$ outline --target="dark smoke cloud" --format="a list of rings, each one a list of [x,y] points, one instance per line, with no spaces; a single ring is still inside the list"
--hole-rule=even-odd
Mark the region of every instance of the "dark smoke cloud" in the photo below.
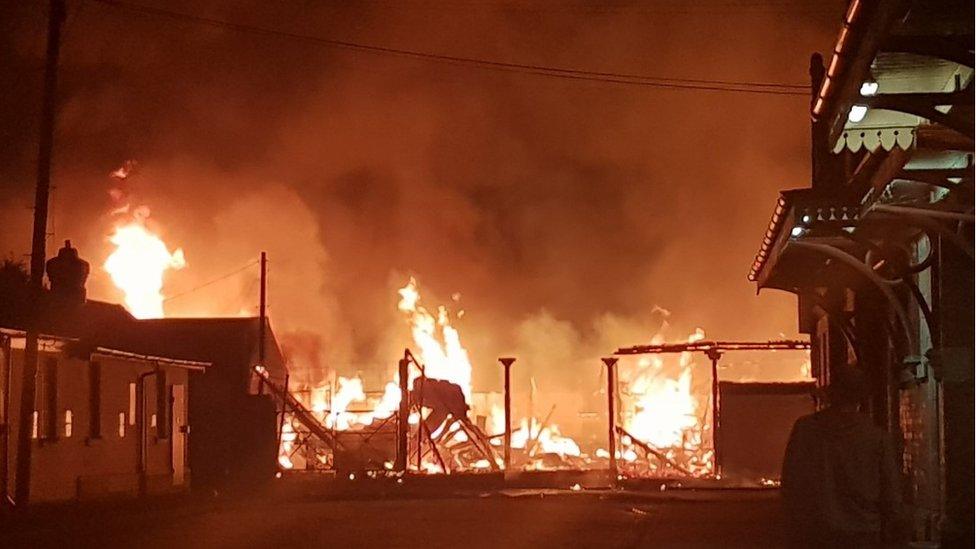
[[[96,3],[72,1],[66,31],[54,179],[53,242],[71,237],[95,265],[108,254],[110,172],[130,158],[140,162],[130,185],[169,244],[183,246],[190,267],[168,277],[166,292],[171,296],[231,271],[268,249],[272,263],[272,319],[302,350],[323,349],[316,377],[332,367],[346,373],[390,367],[407,339],[395,310],[395,289],[416,274],[428,306],[446,302],[457,291],[466,314],[459,327],[476,363],[476,385],[497,387],[496,355],[522,351],[539,376],[597,376],[563,369],[570,357],[649,340],[659,325],[655,304],[671,310],[672,337],[683,338],[699,325],[716,338],[766,338],[795,332],[795,311],[788,296],[757,297],[745,277],[779,188],[804,185],[808,175],[808,104],[804,98],[657,89],[555,79],[330,49],[304,43],[131,14]],[[369,2],[293,2],[159,2],[168,9],[327,37],[427,51],[528,63],[682,77],[804,83],[809,53],[828,50],[843,9],[842,1],[736,6],[727,2],[609,4],[597,8],[582,2]],[[12,2],[3,11],[1,165],[4,254],[21,255],[29,249],[29,218],[44,37],[43,2]],[[254,270],[167,303],[172,314],[253,312]],[[119,300],[104,273],[93,269],[91,296]]]

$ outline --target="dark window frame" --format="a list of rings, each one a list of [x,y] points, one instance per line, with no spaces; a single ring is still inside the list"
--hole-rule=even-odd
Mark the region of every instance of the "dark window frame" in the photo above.
[[[102,414],[101,383],[102,379],[101,372],[101,362],[89,360],[88,377],[89,421],[89,439],[100,439],[102,436]]]
[[[165,439],[169,438],[169,422],[171,399],[167,386],[167,378],[165,370],[161,369],[156,374],[156,413],[157,417],[156,426],[156,436],[160,439]]]
[[[42,391],[43,397],[42,404],[43,408],[40,414],[39,439],[55,441],[59,438],[58,428],[59,424],[58,396],[58,359],[53,357],[47,357],[44,362],[42,368]]]

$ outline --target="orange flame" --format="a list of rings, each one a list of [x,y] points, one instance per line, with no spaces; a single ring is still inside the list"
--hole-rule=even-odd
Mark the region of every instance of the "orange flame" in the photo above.
[[[461,343],[460,333],[452,326],[449,311],[443,306],[438,307],[436,316],[419,304],[420,296],[416,280],[411,277],[407,285],[398,291],[401,297],[398,308],[406,314],[411,326],[411,331],[414,342],[418,349],[418,358],[424,364],[427,377],[449,381],[460,386],[467,402],[471,402],[472,384],[472,367],[466,350]]]
[[[162,289],[164,274],[169,269],[182,269],[186,264],[182,249],[178,248],[171,252],[161,238],[146,227],[145,218],[148,214],[148,210],[143,210],[131,222],[116,227],[114,234],[108,239],[116,248],[104,263],[105,270],[109,273],[114,284],[124,292],[126,308],[137,318],[159,318],[164,316]]]
[[[691,353],[681,353],[676,365],[659,355],[640,358],[629,373],[629,381],[626,392],[630,397],[624,407],[623,423],[626,430],[637,439],[659,450],[697,475],[711,473],[713,466],[713,451],[704,444],[706,430],[711,430],[706,413],[710,404],[693,388],[693,357]],[[636,461],[638,456],[627,437],[623,437],[620,457],[629,462]],[[693,342],[704,339],[704,331],[698,328],[687,340]]]

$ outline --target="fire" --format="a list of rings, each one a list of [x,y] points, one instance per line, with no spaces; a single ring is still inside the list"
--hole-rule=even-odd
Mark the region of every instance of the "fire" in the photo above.
[[[159,236],[152,232],[146,225],[145,221],[149,211],[144,209],[136,215],[134,220],[126,224],[117,226],[114,233],[108,240],[116,247],[104,264],[105,270],[109,273],[114,284],[124,292],[126,308],[137,318],[158,318],[164,316],[162,290],[165,271],[172,269],[182,269],[186,264],[182,249],[178,248],[171,251]]]
[[[290,469],[294,468],[294,464],[291,458],[291,454],[294,448],[295,442],[297,435],[290,421],[287,421],[282,424],[281,439],[278,461],[280,466],[285,469]]]
[[[339,430],[348,430],[358,418],[354,413],[347,412],[350,403],[364,401],[366,396],[363,390],[362,380],[358,378],[347,378],[339,376],[338,381],[338,389],[331,401],[331,409],[325,419],[325,423],[328,428]]]
[[[664,356],[641,357],[635,365],[622,369],[622,377],[629,380],[624,395],[623,426],[630,435],[657,450],[676,463],[697,475],[710,473],[713,468],[713,451],[705,445],[705,432],[711,429],[708,397],[694,386],[694,363],[692,353],[681,353],[676,364]],[[622,440],[621,458],[629,462],[637,461],[638,453],[633,446],[633,441],[625,436]],[[703,340],[705,334],[700,328],[687,339],[691,342]]]
[[[419,304],[420,296],[416,280],[411,277],[407,285],[398,291],[401,298],[397,308],[406,314],[411,326],[412,337],[418,352],[418,357],[425,366],[426,377],[449,381],[460,386],[466,400],[471,403],[471,390],[472,368],[466,349],[462,346],[460,336],[456,328],[452,326],[449,312],[445,306],[438,307],[436,316]]]
[[[386,384],[384,393],[376,407],[372,413],[372,420],[388,418],[393,415],[397,410],[402,397],[400,387],[394,380]]]
[[[557,425],[552,425],[543,427],[537,418],[522,418],[519,429],[512,431],[512,447],[520,449],[533,449],[537,452],[558,454],[562,456],[581,456],[582,452],[577,443],[571,438],[562,436]]]
[[[486,416],[492,433],[499,434],[503,431],[504,419],[501,406],[483,401],[480,406],[472,397],[472,365],[457,328],[453,325],[450,311],[444,306],[438,307],[435,313],[420,305],[421,299],[417,281],[413,278],[399,291],[398,310],[402,312],[409,324],[413,349],[428,378],[448,381],[460,387],[473,415]],[[327,428],[339,431],[360,430],[397,413],[402,396],[398,380],[395,374],[392,381],[387,382],[381,396],[366,395],[361,377],[338,377],[334,387],[323,385],[298,393]],[[521,428],[513,432],[513,447],[524,450],[527,457],[549,454],[579,458],[582,454],[580,447],[574,440],[561,434],[558,426],[551,424],[543,425],[538,418],[522,419]],[[457,422],[445,422],[435,428],[430,435],[436,439],[443,435],[440,443],[444,449],[468,443],[470,439]],[[285,469],[295,466],[289,456],[293,447],[294,433],[290,430],[282,439],[280,463]],[[446,472],[431,456],[425,456],[420,465],[420,471],[432,474]],[[470,470],[483,470],[493,467],[489,460],[482,458],[467,463]],[[420,424],[420,415],[414,410],[408,418],[408,425]],[[417,368],[411,368],[409,386],[420,375]],[[361,411],[350,411],[352,403],[362,403]],[[496,447],[502,443],[497,435],[488,443]],[[538,463],[526,463],[527,467],[543,467]],[[458,301],[460,296],[456,293],[451,299]],[[424,418],[431,409],[424,408]]]

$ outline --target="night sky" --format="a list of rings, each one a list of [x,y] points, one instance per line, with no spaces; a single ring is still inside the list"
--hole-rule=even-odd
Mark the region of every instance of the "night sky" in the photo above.
[[[808,98],[800,96],[681,89],[562,78],[329,46],[320,42],[259,34],[152,15],[98,2],[71,0],[65,29],[54,165],[50,255],[68,237],[93,265],[88,296],[117,302],[122,298],[99,267],[110,251],[112,171],[130,159],[138,165],[122,186],[128,200],[152,209],[151,224],[170,246],[184,248],[189,267],[168,276],[164,293],[175,296],[239,268],[267,249],[271,260],[271,317],[282,338],[321,344],[323,364],[342,372],[392,366],[404,343],[395,290],[416,275],[426,304],[466,310],[458,326],[475,362],[488,364],[483,383],[495,383],[494,357],[512,352],[540,368],[563,368],[575,358],[649,340],[663,321],[655,306],[670,311],[668,338],[681,339],[700,325],[710,337],[762,339],[796,333],[794,298],[769,292],[757,297],[746,276],[780,189],[809,184]],[[412,51],[513,63],[671,78],[806,84],[809,54],[831,50],[845,2],[771,0],[544,2],[445,1],[249,2],[131,0],[136,4],[290,33]],[[0,31],[0,216],[0,253],[17,259],[28,253],[47,2],[3,1]],[[251,269],[166,303],[168,314],[254,314],[257,270]]]

